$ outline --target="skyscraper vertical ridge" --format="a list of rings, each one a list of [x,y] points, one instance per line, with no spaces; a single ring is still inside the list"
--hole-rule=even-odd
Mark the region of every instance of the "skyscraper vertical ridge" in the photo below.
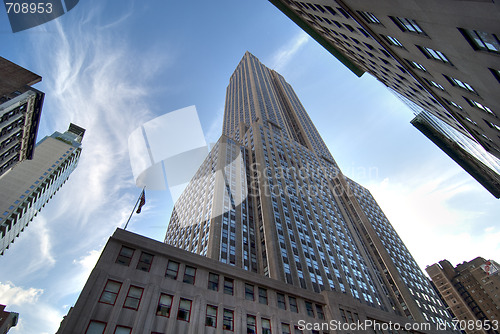
[[[222,136],[185,191],[176,203],[165,238],[166,243],[317,293],[324,291],[345,303],[349,299],[353,305],[364,304],[379,310],[418,321],[445,325],[449,330],[451,319],[428,281],[368,190],[343,175],[327,147],[292,88],[280,74],[267,68],[251,53],[246,52],[230,79],[227,91]]]

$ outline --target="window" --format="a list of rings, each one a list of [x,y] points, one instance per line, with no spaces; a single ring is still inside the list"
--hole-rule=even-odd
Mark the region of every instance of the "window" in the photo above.
[[[261,319],[262,329],[262,334],[271,334],[271,327],[270,320],[268,319],[263,318]]]
[[[254,299],[254,286],[247,283],[245,283],[245,299],[253,301]]]
[[[315,307],[316,305],[316,312],[319,319],[324,320],[325,318],[323,310],[323,307],[320,305],[316,304]]]
[[[394,17],[390,17],[397,26],[404,32],[409,32],[419,34],[426,35],[425,33],[416,22],[415,20],[404,18]]]
[[[289,300],[290,310],[293,312],[298,313],[298,311],[297,302],[295,297],[290,297],[289,295]]]
[[[194,285],[195,280],[196,268],[188,266],[185,267],[183,281],[185,283]]]
[[[384,36],[389,43],[395,46],[403,48],[403,44],[396,38],[391,36]]]
[[[206,316],[205,325],[211,327],[216,327],[217,325],[217,306],[207,305],[206,312]]]
[[[132,309],[137,310],[139,306],[143,291],[143,288],[138,287],[134,286],[130,286],[125,302],[123,307]]]
[[[281,330],[282,334],[291,334],[290,330],[290,326],[289,324],[281,323]]]
[[[306,311],[308,316],[313,317],[314,317],[314,310],[311,302],[305,301]]]
[[[498,81],[500,82],[500,70],[489,68],[489,69]]]
[[[497,130],[500,131],[500,126],[497,125],[493,123],[486,120],[484,120],[489,127]]]
[[[116,260],[116,263],[123,264],[121,265],[129,266],[134,252],[134,249],[123,246],[122,247],[118,256]]]
[[[165,294],[161,294],[157,309],[156,315],[160,316],[169,317],[171,308],[173,296]]]
[[[325,6],[326,9],[330,12],[332,16],[335,16],[337,14],[334,9],[329,6]]]
[[[191,302],[192,304],[191,300],[181,298],[179,303],[179,307],[177,315],[177,319],[189,322],[190,320]]]
[[[224,309],[223,318],[223,330],[227,330],[232,331],[234,330],[234,314],[232,310]]]
[[[169,261],[167,267],[166,274],[165,276],[175,280],[177,278],[179,267],[179,263],[173,261]]]
[[[449,60],[442,52],[434,50],[430,48],[418,46],[417,47],[427,58],[436,60],[441,61],[445,63],[447,63],[451,65],[451,63]]]
[[[280,309],[286,310],[285,294],[277,293],[277,304]]]
[[[294,334],[302,334],[303,332],[304,331],[300,330],[298,326],[294,325]]]
[[[259,303],[268,305],[267,304],[267,290],[263,288],[259,287],[258,289],[259,295]]]
[[[377,24],[381,24],[381,23],[377,17],[373,14],[370,12],[366,12],[358,11],[359,14],[369,23]]]
[[[224,281],[224,293],[226,294],[233,295],[234,291],[234,283],[233,279],[227,278],[225,276]]]
[[[143,270],[141,271],[149,272],[152,262],[154,256],[153,255],[148,253],[142,252],[138,263],[136,269]]]
[[[477,94],[477,92],[468,84],[458,79],[451,77],[447,76],[443,74],[443,75],[453,86],[457,86],[470,92]]]
[[[247,334],[256,334],[256,317],[251,315],[247,315]]]
[[[216,291],[218,291],[219,279],[219,274],[209,273],[208,285],[208,289]]]
[[[103,334],[106,327],[106,323],[98,321],[92,320],[91,320],[89,324],[85,333],[86,334]]]
[[[459,105],[453,101],[448,100],[443,98],[444,99],[446,103],[459,109],[462,110],[463,108]]]
[[[114,305],[118,294],[121,287],[121,283],[116,281],[108,280],[104,289],[100,297],[99,302],[108,304],[113,305]]]
[[[414,61],[406,60],[412,68],[414,68],[422,71],[427,72],[427,71],[424,66]]]
[[[465,100],[472,106],[482,110],[487,113],[491,115],[496,116],[489,107],[485,106],[478,102],[464,97]]]
[[[444,87],[438,83],[435,82],[435,81],[427,79],[424,78],[425,81],[432,86],[439,89],[444,91]]]
[[[118,325],[115,329],[114,334],[130,334],[132,329],[132,328]]]
[[[500,53],[500,42],[496,34],[474,30],[462,29],[459,28],[460,31],[467,40],[473,49],[497,53]]]

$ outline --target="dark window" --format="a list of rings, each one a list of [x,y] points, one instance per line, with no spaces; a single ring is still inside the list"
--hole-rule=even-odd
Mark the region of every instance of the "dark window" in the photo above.
[[[415,20],[405,18],[395,17],[390,17],[397,26],[404,32],[409,32],[419,34],[426,35],[424,31],[421,28],[416,22]]]
[[[137,310],[139,306],[143,291],[143,288],[142,288],[135,286],[130,286],[125,302],[123,307],[132,309]]]
[[[477,94],[477,93],[473,88],[473,87],[466,83],[460,80],[453,77],[449,77],[449,76],[443,74],[443,75],[453,86],[457,86],[470,92]]]
[[[219,274],[209,273],[208,284],[208,289],[216,291],[218,291],[219,279]]]
[[[92,320],[91,320],[89,324],[85,333],[86,334],[103,334],[106,327],[106,323],[98,321]]]
[[[404,48],[403,44],[396,38],[391,36],[384,36],[387,41],[392,45],[402,48]]]
[[[253,301],[254,299],[254,286],[247,283],[245,283],[245,299]]]
[[[337,14],[334,9],[329,6],[325,6],[326,9],[334,16]]]
[[[277,304],[279,308],[286,310],[285,294],[277,293]]]
[[[196,272],[196,268],[191,267],[186,265],[184,273],[183,282],[186,283],[194,285]]]
[[[298,326],[294,325],[294,334],[302,334],[303,332],[304,331],[300,330]]]
[[[500,70],[490,68],[490,70],[497,80],[500,82]]]
[[[289,300],[290,310],[293,312],[298,313],[297,301],[295,297],[290,297],[289,295]]]
[[[316,310],[317,316],[319,319],[324,320],[325,318],[323,310],[323,307],[320,305],[316,304],[315,307],[316,305]]]
[[[434,50],[430,48],[418,46],[416,47],[420,49],[420,50],[427,58],[441,61],[445,63],[451,64],[450,60],[445,56],[442,52]]]
[[[223,330],[235,331],[234,330],[234,314],[232,310],[224,309],[223,318]]]
[[[233,279],[227,278],[225,276],[224,281],[224,293],[226,294],[233,295],[234,291],[234,283]]]
[[[444,91],[444,87],[440,84],[432,80],[431,80],[424,78],[425,81],[430,85],[434,87]]]
[[[217,325],[217,308],[216,306],[208,305],[207,304],[205,325],[211,327],[216,327]]]
[[[422,71],[427,72],[427,71],[424,66],[414,61],[406,60],[411,67]]]
[[[99,300],[99,302],[108,304],[113,305],[114,305],[118,294],[121,287],[121,283],[116,281],[110,280],[108,280]]]
[[[114,334],[130,334],[132,329],[133,328],[118,325],[115,329]]]
[[[377,24],[381,24],[381,23],[377,17],[372,13],[370,12],[366,12],[358,11],[359,14],[369,23]]]
[[[160,316],[169,317],[172,303],[173,296],[165,294],[161,294],[160,297],[157,309],[156,315]]]
[[[262,318],[261,320],[262,328],[262,334],[271,334],[271,324],[269,319]]]
[[[267,290],[263,288],[259,287],[258,289],[259,295],[259,303],[268,305],[267,304],[268,302],[267,295]]]
[[[165,276],[172,279],[177,279],[178,272],[179,268],[179,263],[173,261],[169,261],[167,267],[166,274]]]
[[[152,262],[154,256],[151,254],[147,254],[149,253],[142,252],[138,263],[136,268],[143,271],[148,272],[149,272]]]
[[[129,266],[134,252],[134,249],[123,246],[122,247],[118,256],[116,260],[116,263],[123,264],[121,265]]]
[[[179,302],[179,306],[177,315],[177,319],[189,322],[190,320],[191,302],[192,304],[191,300],[181,298]]]
[[[341,13],[347,18],[349,19],[351,17],[343,8],[339,7],[337,7],[337,10]]]
[[[247,315],[247,334],[256,334],[256,317],[251,315]]]
[[[291,334],[290,330],[290,326],[289,324],[281,323],[281,330],[282,334]]]
[[[314,317],[314,311],[313,306],[311,302],[305,301],[306,311],[308,316],[313,317]]]
[[[469,99],[465,97],[463,97],[470,105],[479,109],[480,109],[485,112],[491,115],[496,116],[490,108],[476,101]]]
[[[491,33],[473,30],[463,29],[459,29],[460,31],[468,41],[473,48],[473,49],[497,53],[500,53],[500,42],[496,34]]]

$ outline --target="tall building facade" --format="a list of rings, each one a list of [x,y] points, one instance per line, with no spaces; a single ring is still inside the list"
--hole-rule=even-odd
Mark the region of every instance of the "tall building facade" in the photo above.
[[[420,322],[438,324],[449,328],[451,318],[426,278],[368,190],[343,175],[294,91],[281,75],[261,64],[255,56],[247,52],[232,75],[227,90],[223,129],[223,134],[175,205],[165,238],[166,243],[285,283],[291,286],[318,293],[328,292],[336,296],[335,300],[354,308],[364,305],[384,313]],[[332,314],[340,320],[339,305],[332,301]]]
[[[81,151],[81,143],[86,130],[71,123],[69,129],[63,133],[57,132],[43,139],[37,144],[34,158],[20,163],[14,168],[0,178],[0,256],[24,229],[66,181],[77,166]]]
[[[499,274],[500,266],[497,262],[479,257],[467,262],[465,262],[454,267],[449,261],[444,260],[425,268],[431,279],[434,286],[439,293],[441,297],[462,326],[462,329],[468,334],[496,334],[500,333],[500,278]],[[464,326],[464,324],[474,323],[476,320],[485,325],[476,327],[472,326]]]
[[[500,5],[493,1],[408,0],[403,2],[395,0],[374,1],[362,0],[269,0],[279,9],[316,40],[358,76],[366,72],[371,74],[409,105],[417,117],[413,124],[491,192],[496,198],[500,197],[500,98],[498,92],[500,85],[500,20]],[[428,135],[431,131],[438,135]]]
[[[1,57],[0,58],[0,176],[8,171],[18,163],[26,159],[32,159],[35,145],[44,97],[43,93],[30,86],[42,80],[41,77]]]

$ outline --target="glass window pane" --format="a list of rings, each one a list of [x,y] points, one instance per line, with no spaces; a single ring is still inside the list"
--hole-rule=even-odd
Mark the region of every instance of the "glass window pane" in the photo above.
[[[131,332],[131,328],[124,327],[120,326],[117,326],[114,333],[117,334],[130,334]]]
[[[101,334],[103,333],[106,326],[106,324],[101,322],[91,321],[87,329],[86,334]]]

